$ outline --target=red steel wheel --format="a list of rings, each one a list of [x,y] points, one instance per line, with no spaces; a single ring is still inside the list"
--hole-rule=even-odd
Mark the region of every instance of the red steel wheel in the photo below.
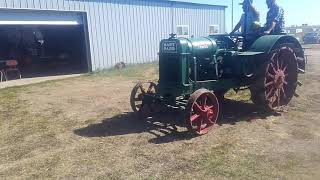
[[[251,91],[252,95],[252,99],[255,103],[262,104],[273,110],[277,110],[281,107],[285,106],[289,103],[293,96],[295,92],[297,85],[298,70],[297,61],[295,54],[291,48],[283,46],[278,49],[272,51],[270,55],[270,60],[266,67],[266,72],[264,77],[262,81],[257,83],[263,83],[261,88],[252,88],[257,90],[255,91]],[[263,89],[263,91],[258,91],[259,89]]]
[[[205,89],[200,89],[193,93],[189,99],[186,108],[186,119],[187,127],[189,131],[194,132],[199,135],[203,135],[208,133],[211,128],[215,125],[217,120],[219,116],[219,105],[218,98],[211,92]]]
[[[271,58],[271,62],[269,64],[267,68],[267,75],[264,82],[265,90],[265,96],[269,106],[271,109],[278,108],[282,106],[286,106],[290,101],[294,94],[296,88],[297,76],[297,67],[296,63],[292,65],[292,62],[296,62],[296,57],[292,49],[288,47],[282,47],[274,52]]]
[[[151,82],[146,83],[138,82],[132,90],[130,98],[130,104],[133,111],[136,112],[142,113],[145,117],[146,116],[150,115],[151,111],[151,103],[147,102],[146,101],[145,99],[146,95],[151,95],[156,93],[156,89],[157,85],[155,83]]]

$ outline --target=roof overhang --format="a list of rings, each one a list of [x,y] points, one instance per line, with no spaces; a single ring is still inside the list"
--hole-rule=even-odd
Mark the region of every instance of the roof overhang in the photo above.
[[[74,26],[79,25],[81,24],[77,21],[1,21],[0,19],[0,25],[68,25],[72,26],[72,25]]]
[[[216,0],[211,2],[213,3],[203,3],[202,0],[162,0],[164,1],[168,1],[173,2],[186,4],[199,5],[211,6],[220,7],[226,8],[228,7],[228,3],[224,0]]]

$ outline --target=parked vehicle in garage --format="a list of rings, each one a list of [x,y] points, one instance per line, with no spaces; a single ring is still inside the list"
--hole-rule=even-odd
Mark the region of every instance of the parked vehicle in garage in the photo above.
[[[308,33],[303,37],[303,41],[305,44],[320,43],[320,34],[315,32],[311,32],[313,33]]]

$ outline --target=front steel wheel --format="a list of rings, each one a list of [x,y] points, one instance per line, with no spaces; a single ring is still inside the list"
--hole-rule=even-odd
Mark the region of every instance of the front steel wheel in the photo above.
[[[157,86],[155,83],[151,82],[146,83],[138,82],[132,90],[130,98],[130,103],[132,110],[136,113],[138,113],[144,117],[147,117],[151,115],[155,108],[154,101],[153,97],[155,96],[157,89],[156,91]]]
[[[205,89],[200,89],[193,93],[190,97],[187,104],[185,112],[186,120],[187,127],[189,131],[196,133],[198,135],[203,135],[208,133],[211,128],[215,125],[217,120],[219,116],[219,110],[220,112],[218,98],[211,92]]]

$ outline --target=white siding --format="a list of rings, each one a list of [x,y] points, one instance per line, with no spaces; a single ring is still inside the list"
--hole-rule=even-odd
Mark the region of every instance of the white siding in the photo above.
[[[123,61],[129,63],[140,63],[153,61],[157,59],[158,47],[160,40],[168,37],[172,30],[176,33],[176,25],[181,24],[189,25],[190,35],[200,36],[204,36],[208,35],[209,25],[216,24],[220,26],[220,33],[225,32],[225,8],[221,6],[217,6],[201,5],[168,1],[164,0],[68,0],[0,0],[0,13],[4,8],[17,9],[48,10],[63,11],[77,11],[86,12],[87,16],[88,32],[91,56],[92,70],[96,70],[111,67],[118,62]]]

